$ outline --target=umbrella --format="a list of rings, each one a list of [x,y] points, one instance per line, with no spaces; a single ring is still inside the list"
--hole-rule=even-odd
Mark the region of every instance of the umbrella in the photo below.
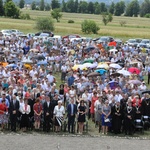
[[[5,67],[9,64],[5,62],[4,62],[0,62],[0,65],[4,67]]]
[[[93,63],[95,61],[92,59],[86,59],[88,60],[84,60],[83,63]]]
[[[97,64],[93,63],[94,64],[88,63],[84,63],[83,66],[89,68],[93,68],[97,67]]]
[[[120,76],[120,73],[115,72],[117,73],[113,73],[109,76],[117,77]]]
[[[24,64],[24,67],[31,70],[32,68],[33,67],[29,64]]]
[[[135,84],[140,85],[142,82],[138,80],[131,80],[127,82],[130,84]]]
[[[9,64],[5,67],[11,67],[16,68],[18,66],[15,64]]]
[[[3,55],[4,53],[5,52],[0,52],[0,55]]]
[[[82,70],[86,70],[87,69],[84,65],[80,64],[76,65],[75,65],[71,68],[74,70],[78,70],[78,69]]]
[[[140,72],[140,70],[139,69],[135,67],[132,67],[127,70],[133,74],[139,74]]]
[[[109,52],[113,52],[114,53],[119,51],[116,49],[110,49]]]
[[[47,65],[47,61],[40,61],[36,64],[39,65]]]
[[[102,75],[107,72],[105,69],[98,69],[100,70],[95,70],[95,72],[97,72],[101,74]]]
[[[90,73],[86,76],[90,77],[93,77],[100,76],[100,73],[96,72],[91,72],[93,73]]]
[[[108,64],[104,63],[99,63],[97,67],[98,68],[100,68],[109,69],[109,68]]]
[[[34,59],[40,60],[44,60],[46,58],[42,55],[36,55],[38,56],[33,56]]]
[[[37,49],[30,49],[31,52],[39,52],[39,50]]]
[[[146,94],[146,93],[150,94],[150,90],[145,90],[147,91],[143,91],[142,94]]]
[[[33,61],[28,59],[25,59],[21,62],[24,63],[29,64],[33,63]]]
[[[132,74],[128,71],[123,69],[116,72],[120,74],[121,74],[125,76],[130,76]]]
[[[108,84],[110,85],[111,89],[116,89],[114,88],[118,87],[119,83],[118,85],[118,82],[114,81],[110,81]]]
[[[121,69],[122,67],[118,64],[113,63],[115,64],[111,64],[108,66],[116,69]]]
[[[89,51],[88,52],[95,49],[95,47],[93,46],[88,46],[90,47],[86,47],[85,50],[85,51]]]

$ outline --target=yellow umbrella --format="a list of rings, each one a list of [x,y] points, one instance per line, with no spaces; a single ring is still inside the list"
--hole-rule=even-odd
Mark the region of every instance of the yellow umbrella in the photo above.
[[[104,63],[99,63],[97,67],[98,68],[100,68],[109,69],[109,68],[108,64]]]
[[[76,51],[72,50],[70,51],[73,56],[75,53],[75,52]]]
[[[4,62],[0,62],[0,65],[4,67],[5,67],[9,64],[5,62]]]
[[[32,68],[33,67],[29,64],[24,64],[24,68],[25,66],[26,68],[31,70]]]
[[[79,64],[78,65],[74,65],[72,68],[74,71],[78,69],[79,67],[80,69],[81,70],[87,70],[87,67],[83,66],[85,65]]]

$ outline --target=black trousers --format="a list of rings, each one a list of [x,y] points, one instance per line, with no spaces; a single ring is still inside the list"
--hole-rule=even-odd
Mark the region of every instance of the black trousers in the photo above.
[[[75,115],[71,116],[69,116],[68,119],[68,132],[70,132],[70,128],[71,126],[71,131],[73,134],[74,130],[74,125],[75,119]]]
[[[16,127],[17,119],[17,115],[15,114],[11,114],[10,118],[11,124],[11,131],[16,131]]]
[[[49,132],[50,130],[50,123],[52,123],[52,118],[51,120],[50,116],[45,116],[44,119],[43,127],[43,131]]]

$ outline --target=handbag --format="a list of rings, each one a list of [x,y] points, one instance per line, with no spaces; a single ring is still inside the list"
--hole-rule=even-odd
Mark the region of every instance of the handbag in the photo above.
[[[106,122],[110,122],[110,120],[111,119],[107,118],[103,121]]]

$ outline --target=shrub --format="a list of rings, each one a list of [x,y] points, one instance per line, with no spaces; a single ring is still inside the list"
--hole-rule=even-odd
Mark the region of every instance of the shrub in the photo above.
[[[88,34],[92,32],[92,33],[97,34],[98,30],[100,30],[99,26],[93,21],[91,20],[84,20],[81,25],[82,32],[87,33]]]
[[[29,20],[31,19],[30,15],[26,13],[27,14],[22,14],[20,15],[20,19]]]
[[[68,20],[68,23],[74,23],[74,20]]]
[[[39,30],[43,30],[42,31],[46,30],[49,31],[47,30],[54,31],[54,23],[52,19],[50,18],[43,17],[45,18],[41,17],[43,18],[39,18],[36,20],[36,24],[35,28]]]
[[[150,18],[150,13],[149,13],[145,15],[146,18]]]

